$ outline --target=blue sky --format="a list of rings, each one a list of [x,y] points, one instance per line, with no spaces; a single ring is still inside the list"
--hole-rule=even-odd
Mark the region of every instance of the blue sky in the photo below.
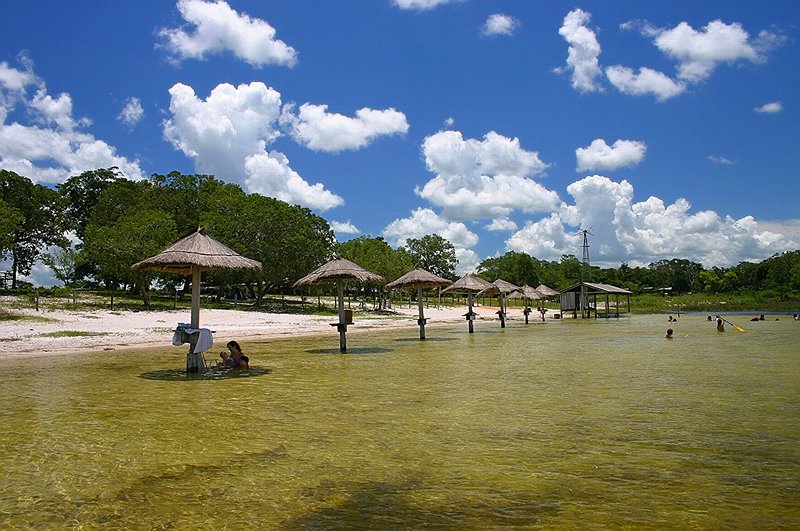
[[[800,247],[800,125],[800,65],[798,47],[800,12],[793,1],[558,2],[409,0],[149,1],[11,2],[4,5],[0,47],[0,166],[44,184],[55,184],[85,170],[116,165],[131,179],[171,171],[211,173],[244,189],[308,206],[333,224],[340,242],[360,235],[383,236],[393,247],[428,233],[438,233],[456,245],[460,272],[472,269],[483,259],[515,249],[549,261],[581,253],[579,229],[591,227],[591,260],[596,265],[644,265],[661,259],[688,258],[707,266],[728,266]],[[32,278],[45,284],[46,272],[40,265]]]

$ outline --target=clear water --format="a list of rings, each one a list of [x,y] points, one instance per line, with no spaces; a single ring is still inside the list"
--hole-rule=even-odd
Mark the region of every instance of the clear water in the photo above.
[[[668,528],[800,528],[800,325],[788,317],[756,323],[734,321],[748,331],[719,334],[700,315],[688,315],[669,325],[663,315],[525,325],[516,320],[502,331],[496,322],[476,322],[476,334],[466,334],[466,325],[451,329],[428,328],[429,341],[418,342],[415,330],[348,334],[349,354],[337,354],[338,336],[259,342],[241,341],[253,365],[272,371],[249,377],[198,380],[175,377],[183,362],[182,350],[111,352],[0,363],[0,385],[4,399],[0,448],[0,527],[267,528]],[[675,329],[674,341],[662,338],[668,325]]]

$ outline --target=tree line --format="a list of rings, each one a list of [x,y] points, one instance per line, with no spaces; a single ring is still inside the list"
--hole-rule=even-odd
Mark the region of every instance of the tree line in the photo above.
[[[0,169],[0,248],[3,259],[11,259],[11,288],[17,288],[17,276],[29,274],[36,260],[42,260],[65,285],[118,288],[139,292],[147,305],[154,273],[131,271],[131,265],[157,253],[202,226],[208,234],[244,256],[263,262],[262,272],[213,271],[204,280],[220,289],[242,284],[258,305],[267,292],[288,292],[295,281],[331,258],[336,253],[392,281],[417,266],[454,281],[457,264],[454,245],[435,233],[407,241],[405,245],[396,249],[379,237],[362,236],[339,244],[328,222],[308,209],[265,196],[245,193],[239,185],[226,183],[210,175],[154,174],[144,181],[129,181],[114,168],[88,171],[72,177],[52,189],[10,171]],[[673,292],[800,291],[800,250],[779,254],[758,263],[744,262],[729,268],[704,268],[702,264],[684,259],[659,260],[644,267],[630,267],[626,262],[615,268],[587,267],[573,255],[564,255],[557,261],[541,260],[521,252],[510,251],[502,255],[481,261],[476,272],[488,281],[500,278],[520,286],[545,284],[559,290],[585,279],[625,287],[635,292],[671,288]],[[188,290],[187,280],[173,275],[158,275],[162,285]],[[67,236],[71,232],[78,241],[73,246]]]

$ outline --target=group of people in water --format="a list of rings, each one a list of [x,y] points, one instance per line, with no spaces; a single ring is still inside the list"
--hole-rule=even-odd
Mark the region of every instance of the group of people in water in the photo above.
[[[740,331],[745,331],[737,326],[721,317],[718,314],[715,321],[710,314],[706,320],[709,322],[715,322],[717,332],[725,332],[725,323],[731,324]],[[750,319],[750,321],[765,321],[766,319],[763,313]],[[674,331],[672,328],[668,328],[666,332],[665,338],[669,339],[673,338]],[[671,323],[679,321],[671,315],[669,315],[668,320]],[[793,314],[793,321],[800,321],[800,315],[796,314]],[[775,321],[780,320],[776,318]]]
[[[226,346],[229,350],[220,352],[221,362],[218,363],[217,367],[224,369],[235,369],[244,370],[249,369],[249,358],[243,352],[237,341],[229,341]]]

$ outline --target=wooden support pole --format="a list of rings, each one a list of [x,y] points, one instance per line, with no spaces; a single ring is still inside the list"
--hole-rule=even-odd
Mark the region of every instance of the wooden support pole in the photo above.
[[[422,295],[423,295],[421,286],[419,286],[417,290],[419,317],[418,323],[420,328],[420,340],[426,340],[425,331],[425,322],[423,304]]]

